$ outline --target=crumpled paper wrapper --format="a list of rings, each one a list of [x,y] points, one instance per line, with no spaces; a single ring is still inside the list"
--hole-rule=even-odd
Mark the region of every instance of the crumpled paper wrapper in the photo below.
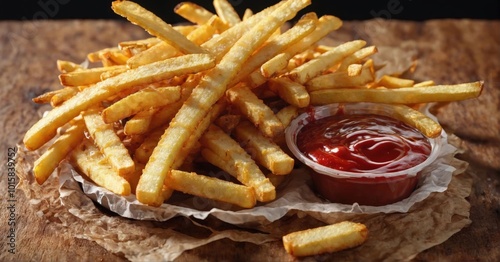
[[[450,144],[449,151],[440,158],[447,168],[438,172],[450,172],[450,182],[440,191],[428,192],[424,190],[422,199],[413,202],[407,210],[387,209],[385,214],[370,207],[339,205],[326,202],[317,197],[309,187],[308,177],[303,174],[291,174],[294,178],[289,180],[280,190],[277,201],[254,208],[251,212],[244,210],[225,210],[223,206],[209,209],[207,205],[198,205],[208,210],[195,210],[191,207],[187,207],[186,203],[201,203],[188,198],[179,197],[179,205],[175,211],[168,210],[172,203],[159,208],[145,207],[144,213],[158,213],[164,215],[162,220],[169,220],[162,223],[151,220],[130,220],[111,212],[105,206],[117,206],[108,201],[114,200],[101,191],[94,200],[91,192],[96,186],[77,183],[78,175],[73,174],[69,165],[62,165],[59,176],[53,176],[42,186],[37,185],[31,171],[33,161],[39,156],[39,151],[29,152],[20,147],[18,163],[19,188],[24,191],[37,213],[64,229],[75,237],[94,241],[111,252],[121,254],[131,261],[172,261],[186,251],[226,237],[236,242],[249,242],[260,245],[266,245],[270,242],[280,240],[283,235],[290,232],[337,222],[344,220],[351,220],[366,224],[370,232],[368,240],[361,247],[323,256],[333,257],[345,260],[383,259],[398,260],[410,259],[423,250],[443,242],[471,222],[469,218],[469,204],[465,199],[470,193],[472,181],[464,172],[468,163],[454,158],[457,148]],[[191,216],[181,213],[176,216],[172,213],[183,211],[189,210]],[[137,209],[129,213],[139,215],[143,212]],[[449,140],[459,140],[452,135]],[[152,219],[144,214],[142,218]],[[134,202],[130,197],[126,201]]]

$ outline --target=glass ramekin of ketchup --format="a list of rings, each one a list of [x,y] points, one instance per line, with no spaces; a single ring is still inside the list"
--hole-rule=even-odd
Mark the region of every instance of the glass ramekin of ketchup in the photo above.
[[[380,206],[395,203],[408,197],[415,189],[422,175],[422,170],[436,159],[439,153],[441,137],[428,138],[415,128],[391,117],[395,114],[391,105],[372,103],[348,103],[346,104],[332,104],[313,108],[295,118],[285,132],[286,140],[288,146],[296,158],[312,170],[311,177],[316,190],[320,195],[334,203],[350,204],[357,203],[361,205]]]

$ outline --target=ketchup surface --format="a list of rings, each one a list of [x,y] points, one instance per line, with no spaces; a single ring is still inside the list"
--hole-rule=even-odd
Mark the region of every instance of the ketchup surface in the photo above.
[[[414,128],[398,120],[385,116],[370,114],[357,114],[351,115],[339,114],[315,120],[304,126],[297,135],[297,146],[304,154],[321,165],[340,170],[364,173],[368,171],[374,173],[381,173],[401,171],[419,164],[426,160],[431,151],[431,145],[427,138]]]

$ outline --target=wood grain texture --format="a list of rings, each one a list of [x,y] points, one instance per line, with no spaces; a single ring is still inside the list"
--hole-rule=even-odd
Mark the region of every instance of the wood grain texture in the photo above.
[[[500,227],[500,145],[500,55],[500,21],[448,20],[435,20],[424,22],[408,22],[389,20],[372,20],[360,22],[346,22],[340,30],[330,35],[324,43],[333,44],[360,38],[371,44],[408,51],[418,57],[418,67],[413,77],[419,80],[433,79],[438,83],[447,84],[481,80],[485,80],[485,88],[480,98],[451,104],[443,107],[438,116],[443,125],[463,140],[463,147],[468,150],[460,156],[471,164],[468,170],[474,181],[469,200],[471,204],[470,217],[472,224],[459,232],[442,244],[420,253],[414,260],[419,261],[500,261]],[[0,147],[3,152],[21,142],[24,133],[39,117],[44,108],[31,102],[32,98],[48,90],[59,88],[55,61],[59,59],[81,62],[87,53],[103,48],[116,45],[118,41],[143,38],[147,36],[143,30],[131,24],[113,21],[54,21],[0,22],[0,96],[2,103],[0,110],[0,121],[4,125],[0,138]],[[22,193],[18,192],[16,196],[17,228],[17,254],[14,256],[6,252],[5,241],[0,241],[0,261],[126,261],[120,254],[111,254],[94,242],[76,238],[54,229],[49,221],[43,220]],[[285,254],[280,242],[273,242],[260,246],[247,243],[237,243],[224,239],[185,253],[180,257],[179,261],[261,261],[294,260]],[[0,235],[5,236],[7,216],[6,207],[6,179],[2,171],[0,194],[1,207],[0,218]],[[6,158],[2,157],[3,168]]]

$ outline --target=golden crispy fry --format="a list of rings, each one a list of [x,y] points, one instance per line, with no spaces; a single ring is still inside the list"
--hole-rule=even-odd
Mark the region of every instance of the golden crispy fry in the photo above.
[[[276,113],[276,117],[281,121],[284,126],[284,127],[288,127],[288,126],[294,118],[298,116],[299,111],[297,107],[295,106],[291,106],[291,105],[283,108]]]
[[[297,12],[310,4],[310,0],[296,0],[282,3],[270,16],[264,18],[238,40],[216,66],[208,72],[186,101],[173,120],[163,136],[146,166],[139,182],[137,190],[137,197],[140,202],[147,204],[157,205],[161,189],[166,176],[171,170],[177,154],[188,139],[192,131],[208,112],[209,108],[217,102],[224,94],[228,84],[240,69],[243,62],[277,29],[286,21],[294,17]],[[254,15],[247,22],[258,16]],[[229,32],[230,28],[222,34]]]
[[[264,63],[262,65],[260,69],[260,73],[263,77],[268,78],[272,77],[274,74],[286,68],[289,62],[289,55],[285,53],[281,53]],[[251,74],[259,74],[259,72],[255,72],[255,71]]]
[[[173,76],[196,72],[210,68],[214,65],[213,59],[208,55],[187,55],[162,61],[131,70],[112,78],[107,79],[81,91],[60,106],[51,110],[47,115],[32,126],[26,133],[23,141],[26,147],[31,150],[35,150],[44,144],[56,134],[56,129],[75,117],[82,111],[94,104],[96,104],[122,91],[138,85],[146,84],[173,77]]]
[[[307,256],[316,255],[329,252],[334,252],[360,245],[366,241],[368,234],[368,230],[365,225],[348,221],[345,221],[334,224],[290,233],[282,237],[284,247],[288,253],[294,256]]]
[[[127,41],[123,41],[118,43],[118,47],[123,50],[123,49],[133,47],[131,48],[138,47],[143,47],[147,49],[154,45],[162,41],[156,37],[149,37],[149,38],[138,40]]]
[[[242,19],[243,21],[248,19],[249,18],[254,14],[252,10],[250,8],[246,8],[242,17]]]
[[[482,90],[483,85],[482,81],[475,82],[452,85],[440,85],[425,87],[407,87],[395,89],[330,89],[315,91],[311,92],[311,104],[317,105],[333,103],[373,102],[378,103],[407,104],[454,101],[474,98],[479,96]]]
[[[410,87],[414,85],[414,80],[409,79],[405,79],[397,77],[387,76],[389,75],[385,75],[381,77],[381,79],[377,82],[377,86],[380,86],[388,88],[395,88]]]
[[[46,92],[38,96],[33,98],[32,101],[39,104],[50,103],[51,100],[53,96],[60,92],[62,92],[63,89],[56,89],[58,90],[54,90]]]
[[[83,113],[83,118],[88,131],[97,146],[109,162],[112,167],[116,170],[119,175],[124,175],[133,172],[135,168],[134,163],[127,149],[115,132],[112,124],[106,124],[103,120],[100,110],[96,109],[92,109]]]
[[[268,81],[268,85],[271,90],[279,95],[282,99],[288,103],[297,107],[302,108],[309,106],[310,98],[309,94],[304,86],[298,83],[294,82],[288,78],[284,77],[279,78],[273,78]]]
[[[101,81],[101,74],[107,71],[111,71],[123,68],[123,66],[110,66],[108,67],[100,67],[88,69],[83,69],[59,75],[60,83],[64,86],[82,86],[94,84]]]
[[[107,189],[114,193],[125,196],[131,194],[131,187],[128,181],[119,175],[115,169],[113,169],[106,159],[96,146],[89,140],[85,140],[72,151],[71,158],[72,162],[81,172],[87,176],[98,185]]]
[[[179,15],[191,22],[199,25],[207,23],[214,15],[215,14],[202,7],[194,3],[190,2],[181,2],[174,8],[174,12]]]
[[[129,68],[124,66],[113,70],[103,72],[100,76],[101,81],[106,79],[109,78],[113,77],[122,73],[128,70]]]
[[[174,189],[185,193],[233,204],[246,208],[250,208],[254,206],[256,202],[256,199],[252,188],[245,186],[222,180],[212,177],[176,170],[172,170],[166,179],[167,183]]]
[[[241,20],[239,16],[230,3],[226,0],[213,0],[213,5],[215,9],[218,16],[225,22],[230,26],[233,26],[241,22]]]
[[[126,18],[133,23],[142,27],[152,35],[157,37],[166,42],[180,51],[186,54],[193,53],[193,54],[200,53],[206,53],[206,51],[187,39],[187,38],[177,31],[170,25],[166,23],[154,14],[135,3],[130,1],[112,1],[112,8],[114,12]]]
[[[59,60],[57,60],[57,66],[58,70],[62,73],[67,73],[79,70],[84,68],[80,65],[69,61]]]
[[[252,157],[255,160],[261,165],[270,170],[273,174],[280,175],[287,175],[293,170],[294,164],[294,159],[289,156],[281,150],[281,148],[268,138],[263,136],[250,122],[242,121],[235,129],[233,133],[237,140],[242,146]]]
[[[322,54],[316,58],[294,69],[289,73],[289,77],[293,80],[299,83],[304,84],[309,80],[317,76],[331,67],[338,63],[347,56],[353,53],[363,47],[367,43],[362,40],[355,40],[353,41],[344,43],[338,46],[333,49]]]
[[[64,87],[61,91],[56,94],[51,98],[50,102],[53,107],[56,107],[60,105],[75,95],[79,92],[79,88],[77,87]]]
[[[249,88],[244,85],[239,85],[232,88],[227,91],[226,96],[233,106],[237,107],[241,113],[245,116],[256,126],[257,126],[262,133],[271,138],[276,136],[284,131],[283,125],[275,115],[271,108],[270,108],[252,92]]]
[[[428,81],[424,81],[419,83],[414,84],[413,87],[423,87],[432,86],[436,85],[434,81],[432,80],[426,80]]]
[[[51,146],[34,162],[33,171],[36,180],[38,184],[43,184],[47,179],[53,172],[62,160],[64,160],[74,147],[75,148],[81,142],[84,137],[84,133],[85,127],[83,121],[79,120],[80,121],[75,121],[73,125],[64,132],[61,136],[57,138]]]
[[[238,143],[220,129],[214,125],[211,125],[201,138],[200,141],[204,149],[208,149],[215,153],[225,164],[231,166],[234,168],[229,168],[224,165],[220,166],[219,167],[227,172],[243,184],[251,187],[255,190],[257,199],[262,202],[270,201],[274,199],[276,194],[274,186],[270,182],[264,175],[252,159]],[[220,162],[216,162],[212,163],[217,166]]]
[[[127,135],[138,135],[145,134],[149,129],[150,124],[152,120],[152,116],[161,109],[153,108],[143,111],[142,111],[136,114],[125,123],[124,128],[124,133]]]
[[[180,86],[170,86],[172,87],[149,88],[143,89],[120,100],[103,110],[102,115],[105,122],[110,123],[120,120],[151,108],[156,108],[168,105],[179,100],[181,96],[181,91]]]
[[[405,105],[393,105],[395,113],[392,117],[402,121],[407,124],[416,128],[426,136],[431,138],[435,138],[441,135],[442,129],[439,123],[435,122],[435,121],[419,111]]]
[[[347,75],[350,77],[359,76],[361,74],[363,65],[359,64],[352,64],[348,66],[347,71]]]
[[[373,66],[373,60],[368,60],[363,66],[359,75],[355,76],[349,76],[347,71],[338,71],[318,76],[310,80],[305,84],[308,91],[311,92],[316,90],[336,88],[343,88],[362,87],[369,83],[373,82],[375,78],[375,72]]]

